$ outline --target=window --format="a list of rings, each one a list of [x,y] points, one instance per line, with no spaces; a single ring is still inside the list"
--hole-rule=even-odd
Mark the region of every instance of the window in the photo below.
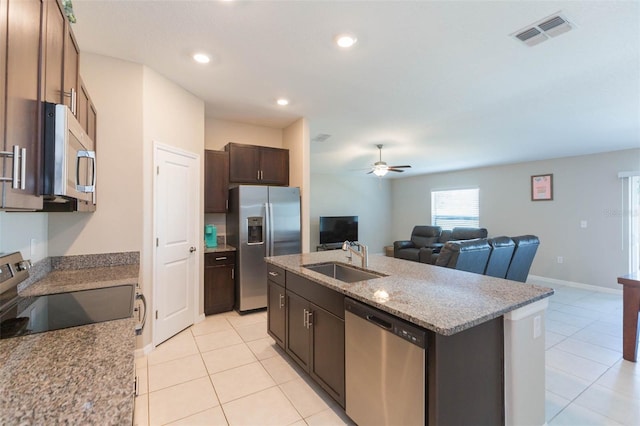
[[[468,189],[437,191],[431,191],[431,209],[432,225],[441,227],[444,229],[451,229],[458,226],[475,227],[479,227],[479,188]]]

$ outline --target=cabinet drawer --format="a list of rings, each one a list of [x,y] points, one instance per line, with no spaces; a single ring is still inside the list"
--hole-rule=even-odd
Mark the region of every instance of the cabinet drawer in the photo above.
[[[281,268],[271,264],[267,264],[268,274],[268,279],[274,281],[274,282],[283,286],[285,285],[285,273],[284,269]]]
[[[231,265],[235,264],[235,257],[236,253],[233,251],[228,251],[224,252],[205,253],[205,267],[212,267],[226,265]]]
[[[344,320],[344,294],[338,292],[330,289],[296,274],[287,271],[286,276],[286,288],[305,298],[312,303],[330,312],[339,318]]]

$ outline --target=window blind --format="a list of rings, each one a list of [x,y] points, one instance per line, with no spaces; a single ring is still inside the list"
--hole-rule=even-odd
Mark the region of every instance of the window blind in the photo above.
[[[431,209],[432,225],[439,226],[445,229],[450,229],[461,226],[466,227],[479,227],[479,188],[473,188],[471,189],[445,190],[431,192]]]

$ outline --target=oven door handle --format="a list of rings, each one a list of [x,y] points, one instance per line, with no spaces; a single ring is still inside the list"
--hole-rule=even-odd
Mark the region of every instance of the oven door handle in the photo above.
[[[143,316],[141,323],[136,325],[135,332],[136,330],[136,335],[141,335],[144,328],[146,322],[147,312],[147,305],[145,296],[141,293],[137,293],[136,296],[136,300],[141,300],[142,302],[143,307],[144,311]]]

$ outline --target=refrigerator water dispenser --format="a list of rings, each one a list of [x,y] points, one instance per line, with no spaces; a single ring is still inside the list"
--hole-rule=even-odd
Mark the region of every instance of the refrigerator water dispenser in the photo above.
[[[254,244],[261,244],[264,242],[263,233],[263,217],[247,217],[247,242],[249,245]]]

